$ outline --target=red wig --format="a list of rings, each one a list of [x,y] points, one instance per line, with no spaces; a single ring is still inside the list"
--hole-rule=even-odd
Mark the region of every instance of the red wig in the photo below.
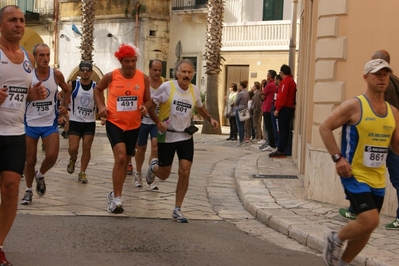
[[[125,57],[133,57],[133,56],[137,57],[139,56],[139,52],[138,48],[132,45],[126,44],[123,43],[119,48],[114,54],[116,58],[120,61]]]

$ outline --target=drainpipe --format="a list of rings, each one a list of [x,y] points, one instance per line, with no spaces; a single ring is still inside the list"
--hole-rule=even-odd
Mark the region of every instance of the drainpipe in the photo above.
[[[139,15],[140,3],[138,2],[136,2],[135,6],[136,12],[135,17],[136,21],[135,34],[135,46],[138,47],[139,31],[139,24],[138,26],[139,19]]]
[[[58,21],[59,13],[58,15],[59,7],[59,1],[57,0],[55,1],[54,2],[54,20],[53,18],[54,24],[54,35],[53,39],[54,45],[54,68],[58,69],[59,68],[58,59]]]
[[[291,26],[291,32],[289,50],[289,66],[290,66],[293,77],[295,78],[296,58],[296,46],[297,26],[297,18],[298,0],[292,0],[292,7]]]

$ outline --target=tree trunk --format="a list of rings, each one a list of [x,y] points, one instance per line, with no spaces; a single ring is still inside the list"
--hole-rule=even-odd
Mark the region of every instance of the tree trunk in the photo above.
[[[206,96],[206,108],[216,121],[220,121],[219,111],[218,104],[218,98],[217,96],[218,92],[217,87],[218,89],[218,75],[209,75],[208,73],[207,91]],[[215,129],[207,120],[203,121],[202,133],[209,134],[221,134],[221,128],[219,124],[219,127]]]
[[[224,0],[208,0],[207,6],[208,10],[207,19],[207,35],[205,55],[206,65],[206,73],[208,78],[207,82],[206,101],[206,107],[215,120],[220,121],[220,118],[218,104],[218,77],[221,70],[220,65],[223,58],[221,57],[222,35],[223,24],[224,6]],[[219,128],[215,129],[212,127],[210,123],[204,121],[202,131],[202,133],[211,134],[221,134],[220,123]]]

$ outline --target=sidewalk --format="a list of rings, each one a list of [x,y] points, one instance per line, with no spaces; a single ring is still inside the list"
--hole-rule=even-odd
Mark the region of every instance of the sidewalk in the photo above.
[[[323,253],[326,233],[332,230],[339,230],[347,221],[338,214],[339,207],[306,199],[303,182],[291,158],[277,159],[268,158],[268,152],[255,152],[252,154],[244,157],[238,162],[235,172],[237,191],[247,210],[259,221],[302,244]],[[385,229],[384,225],[390,222],[395,218],[381,215],[379,226],[372,235],[368,244],[351,265],[376,265],[381,266],[398,265],[399,253],[399,231]],[[251,174],[284,175],[298,175],[299,179],[281,179],[253,178]],[[252,145],[252,150],[257,150],[258,145]]]

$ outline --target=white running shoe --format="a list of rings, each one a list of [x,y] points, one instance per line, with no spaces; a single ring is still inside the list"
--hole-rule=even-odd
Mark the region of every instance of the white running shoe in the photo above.
[[[156,176],[155,175],[154,170],[153,172],[152,167],[158,163],[158,159],[156,158],[155,158],[151,160],[150,165],[147,171],[146,176],[146,181],[148,185],[152,184],[154,181]]]
[[[115,197],[111,202],[107,209],[109,213],[119,214],[124,212],[124,210],[122,206],[122,202],[120,198],[121,197]]]
[[[134,186],[137,187],[142,187],[142,175],[141,171],[139,174],[139,172],[135,172],[134,182]]]
[[[259,141],[258,140],[257,144],[265,144],[266,142],[267,141],[263,139]]]

